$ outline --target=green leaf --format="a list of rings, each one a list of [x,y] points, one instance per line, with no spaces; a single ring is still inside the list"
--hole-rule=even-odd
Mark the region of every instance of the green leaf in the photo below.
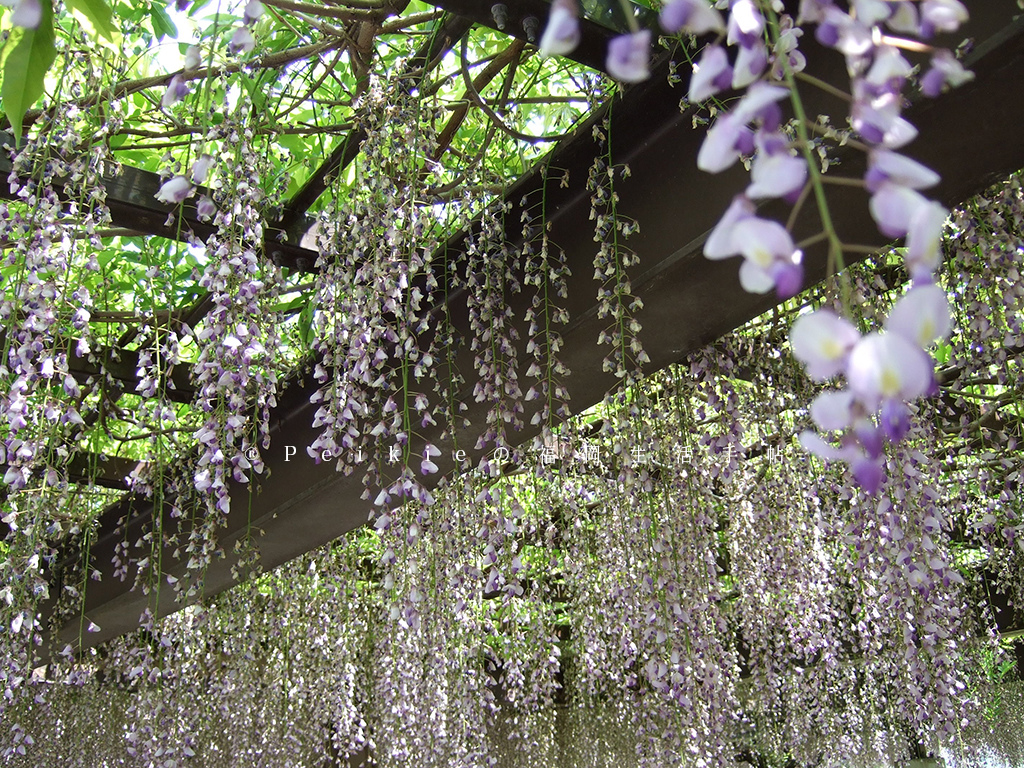
[[[151,25],[155,35],[159,38],[168,37],[176,40],[178,35],[178,30],[168,14],[160,5],[154,3],[150,8],[150,17]]]
[[[95,37],[103,37],[110,41],[114,41],[118,33],[114,26],[112,10],[105,0],[66,0],[66,4],[75,14],[87,29]]]
[[[53,11],[49,0],[42,0],[42,17],[38,28],[34,30],[17,27],[12,28],[8,44],[9,52],[3,63],[3,80],[0,92],[3,108],[11,124],[16,140],[20,142],[23,130],[24,116],[33,103],[43,94],[45,76],[55,58],[55,37],[53,27]]]

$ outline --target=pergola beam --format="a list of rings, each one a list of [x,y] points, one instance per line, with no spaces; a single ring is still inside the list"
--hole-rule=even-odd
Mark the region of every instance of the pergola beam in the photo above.
[[[545,0],[512,0],[495,3],[490,0],[430,0],[432,5],[471,20],[476,23],[532,44],[538,44],[552,5]],[[581,42],[565,58],[601,72],[606,72],[606,59],[608,42],[621,32],[594,22],[584,17],[580,19]],[[651,26],[656,18],[655,13],[641,6],[635,6],[635,11],[647,26]]]
[[[197,188],[196,196],[180,206],[174,206],[156,201],[156,195],[164,181],[158,174],[129,166],[123,166],[118,174],[103,176],[102,183],[107,193],[106,202],[114,227],[185,242],[191,232],[204,241],[218,230],[213,224],[199,220],[195,204],[197,197],[210,191],[204,188]],[[268,226],[264,234],[264,249],[266,256],[279,266],[301,272],[313,272],[318,254],[282,237],[286,234],[279,228]],[[12,165],[7,154],[0,154],[0,174],[5,178],[12,172]],[[0,199],[21,200],[6,184],[0,185]],[[7,143],[14,147],[16,141],[8,134],[0,132],[0,144]],[[55,183],[59,190],[64,184],[58,179]]]

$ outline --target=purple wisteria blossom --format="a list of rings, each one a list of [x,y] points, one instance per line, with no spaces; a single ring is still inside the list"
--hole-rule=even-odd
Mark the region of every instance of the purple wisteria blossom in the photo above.
[[[187,48],[184,60],[184,67],[185,72],[194,70],[200,67],[202,61],[199,47],[195,45],[191,45]]]
[[[12,3],[3,3],[13,8],[10,18],[12,25],[28,29],[37,29],[42,19],[42,8],[40,0],[17,0]]]
[[[732,69],[729,63],[726,51],[722,46],[712,45],[705,48],[700,58],[694,65],[694,69],[687,96],[688,100],[695,103],[704,101],[714,95],[730,87],[732,79]]]
[[[828,310],[822,310],[800,317],[791,329],[791,341],[794,353],[806,366],[810,376],[819,382],[844,373],[849,389],[822,392],[811,405],[811,417],[818,427],[827,432],[843,432],[840,446],[836,447],[813,432],[804,432],[800,440],[806,449],[824,459],[848,462],[859,485],[870,493],[876,492],[883,478],[880,459],[885,441],[900,442],[910,430],[910,415],[905,403],[930,393],[934,388],[933,361],[924,349],[949,334],[951,325],[948,301],[943,290],[931,282],[914,287],[896,303],[886,323],[886,332],[875,332],[862,337],[849,322]]]
[[[230,54],[248,53],[254,50],[256,43],[255,38],[246,26],[236,27],[228,44],[228,50]]]
[[[557,55],[566,55],[574,50],[579,43],[581,36],[579,25],[579,11],[576,0],[555,0],[552,5],[548,20],[538,46],[538,51],[542,57]]]
[[[263,15],[265,11],[265,7],[260,0],[249,0],[244,9],[243,14],[243,23],[247,26],[253,26]]]
[[[186,97],[189,92],[189,87],[186,81],[179,75],[174,75],[171,79],[165,91],[161,101],[162,107],[166,109]]]
[[[885,479],[884,444],[901,442],[912,428],[909,403],[936,390],[934,362],[926,349],[936,340],[948,335],[951,324],[946,294],[934,283],[941,256],[942,226],[948,212],[942,206],[927,199],[921,192],[939,182],[938,173],[896,151],[914,138],[917,130],[902,117],[903,92],[912,69],[896,42],[880,33],[882,24],[893,32],[928,37],[938,31],[951,32],[968,17],[961,3],[946,2],[914,4],[858,0],[849,13],[830,2],[810,0],[801,3],[801,20],[817,23],[816,39],[845,53],[852,77],[851,125],[868,147],[868,167],[863,180],[871,216],[886,238],[906,238],[905,262],[913,284],[908,293],[895,304],[883,330],[861,336],[852,325],[828,309],[801,316],[791,331],[792,348],[812,379],[820,381],[843,375],[848,389],[822,392],[811,405],[811,418],[821,431],[839,434],[839,446],[811,431],[800,437],[807,450],[823,459],[847,462],[856,481],[869,494],[877,493]],[[922,86],[927,96],[937,94],[949,82],[964,82],[968,77],[949,52],[936,52]]]
[[[163,183],[155,196],[158,201],[165,203],[174,205],[179,204],[189,197],[193,190],[191,182],[183,175],[177,175]]]
[[[216,206],[212,199],[207,195],[203,195],[198,201],[196,205],[198,218],[202,220],[208,220],[216,214]]]
[[[803,188],[807,180],[808,174],[806,161],[791,149],[787,137],[781,133],[758,132],[755,141],[757,149],[751,168],[751,182],[745,193],[751,199],[782,197],[789,199],[791,203]]]
[[[617,80],[627,83],[636,83],[647,79],[650,75],[649,69],[651,34],[650,30],[641,30],[634,33],[615,37],[609,42],[606,63],[608,73]]]
[[[909,224],[906,242],[905,262],[912,278],[917,282],[930,281],[940,265],[942,256],[941,241],[943,226],[949,212],[940,204],[932,201],[920,206],[914,211]]]
[[[214,157],[208,153],[204,153],[197,158],[193,165],[191,175],[194,184],[201,185],[206,182],[209,172],[214,163]]]
[[[727,44],[738,46],[738,54],[733,70],[733,79],[732,84],[734,88],[744,88],[757,81],[766,69],[768,62],[768,51],[763,39],[765,27],[765,19],[754,0],[734,0],[731,6],[728,24]]]
[[[793,325],[790,332],[790,341],[794,354],[805,366],[810,377],[817,381],[824,381],[845,371],[848,355],[860,338],[860,334],[850,322],[829,310],[820,310],[811,314],[801,316]]]
[[[929,68],[921,78],[920,82],[922,93],[926,96],[934,98],[940,94],[945,87],[958,87],[973,79],[973,73],[965,69],[950,51],[943,49],[934,54]]]
[[[669,34],[676,34],[684,31],[691,34],[699,35],[711,32],[723,33],[726,28],[722,15],[706,0],[671,0],[661,10],[659,20],[662,29]]]
[[[924,0],[921,5],[919,34],[925,38],[930,38],[937,32],[955,32],[968,18],[968,12],[965,6],[958,0]]]
[[[783,226],[774,221],[751,216],[738,222],[732,230],[732,243],[744,257],[739,274],[741,284],[747,292],[762,293],[775,289],[780,298],[789,298],[799,292],[803,280],[802,255],[796,248],[789,234]]]

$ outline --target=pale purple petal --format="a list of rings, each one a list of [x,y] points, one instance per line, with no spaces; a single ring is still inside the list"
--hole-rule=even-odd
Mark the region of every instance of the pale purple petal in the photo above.
[[[864,24],[873,25],[888,18],[891,12],[892,8],[891,4],[885,0],[853,0],[852,4],[856,18]]]
[[[725,170],[733,165],[739,157],[740,153],[737,146],[742,131],[747,130],[735,114],[727,113],[720,117],[708,131],[698,153],[697,162],[698,168],[709,173],[718,173]]]
[[[779,258],[791,259],[796,249],[791,237],[782,225],[773,220],[752,216],[738,221],[732,230],[732,245],[740,250],[744,257],[765,270],[769,269],[774,261]]]
[[[14,7],[11,17],[11,21],[12,25],[28,29],[34,29],[38,28],[42,18],[42,8],[40,0],[18,0]]]
[[[706,258],[713,260],[723,259],[740,254],[740,249],[734,245],[732,239],[733,229],[738,222],[753,215],[755,207],[751,201],[742,195],[737,195],[708,237],[704,246],[704,254]]]
[[[933,377],[933,366],[930,358],[920,347],[897,333],[872,333],[861,340],[851,352],[847,368],[847,378],[851,389],[870,409],[875,409],[880,401],[887,398],[914,399],[923,395],[928,391]]]
[[[228,49],[231,54],[246,53],[251,52],[255,47],[256,43],[255,39],[247,27],[243,26],[236,28],[228,45]]]
[[[830,310],[825,309],[801,316],[794,322],[790,332],[790,342],[795,356],[806,366],[808,374],[814,381],[824,381],[841,372],[845,366],[847,355],[860,338],[860,334],[848,320],[840,317]]]
[[[740,47],[733,70],[733,87],[737,89],[746,87],[754,82],[763,74],[768,62],[768,54],[767,49],[763,42],[759,40],[750,45]]]
[[[687,98],[692,102],[698,103],[729,87],[731,80],[732,73],[726,52],[722,47],[717,45],[706,47],[700,59],[694,66],[694,73],[691,79]]]
[[[204,195],[197,201],[197,211],[198,217],[202,220],[206,220],[213,216],[216,212],[216,207],[213,201],[208,196]]]
[[[852,423],[854,398],[852,393],[846,390],[839,391],[826,391],[819,394],[811,404],[810,413],[813,420],[823,431],[836,431],[846,429]]]
[[[872,216],[876,222],[881,233],[888,237],[897,238],[907,234],[913,216],[920,207],[929,203],[919,192],[891,182],[883,182],[872,196],[869,205]]]
[[[188,71],[196,69],[201,65],[201,53],[198,46],[192,45],[187,48],[184,61],[184,70]]]
[[[168,85],[163,95],[161,104],[163,108],[168,108],[182,99],[189,94],[189,88],[187,84],[180,75],[174,75]]]
[[[768,271],[774,281],[777,295],[780,300],[786,300],[796,295],[803,289],[804,271],[802,261],[802,251],[796,251],[791,259],[780,258],[774,262]]]
[[[765,109],[779,101],[789,96],[789,90],[783,87],[766,83],[762,81],[752,85],[734,109],[733,114],[744,124],[762,115]]]
[[[870,154],[869,169],[865,177],[868,190],[874,194],[883,182],[888,181],[912,189],[923,189],[933,186],[939,182],[941,177],[934,171],[915,160],[888,149],[881,148],[873,150]]]
[[[767,270],[751,261],[745,259],[741,265],[739,271],[739,278],[741,286],[747,293],[763,294],[772,290],[775,286],[775,281],[773,277]]]
[[[823,21],[815,31],[816,37],[822,44],[833,47],[849,57],[860,57],[868,53],[873,48],[873,42],[871,28],[838,8],[831,7],[825,9]]]
[[[265,8],[260,0],[249,0],[244,9],[243,14],[243,23],[248,26],[252,26],[264,14]]]
[[[659,19],[662,29],[671,35],[683,31],[696,35],[704,34],[712,31],[722,33],[726,29],[723,17],[705,0],[672,0],[662,9]]]
[[[547,23],[538,46],[539,53],[543,57],[558,55],[563,56],[573,51],[579,43],[581,38],[578,17],[578,10],[574,0],[555,0],[551,8]]]
[[[888,45],[882,45],[875,48],[874,60],[865,77],[866,82],[878,87],[886,86],[895,81],[899,84],[908,77],[913,69],[912,65],[905,59],[896,47]]]
[[[889,398],[882,403],[879,419],[881,428],[890,442],[900,442],[910,430],[910,421],[909,412],[904,402]]]
[[[186,177],[181,175],[177,175],[164,182],[155,196],[158,201],[169,204],[179,204],[187,198],[192,190],[192,185]]]
[[[867,141],[874,144],[882,144],[889,148],[898,148],[912,141],[918,135],[915,127],[899,115],[902,108],[901,97],[896,93],[889,91],[879,94],[874,93],[868,85],[859,80],[854,83],[855,98],[851,110],[852,127]]]
[[[928,37],[936,31],[943,32],[955,32],[961,24],[967,21],[969,17],[966,7],[958,0],[925,0],[921,5],[921,32],[923,36]]]
[[[650,30],[643,29],[635,33],[615,37],[608,43],[608,53],[606,63],[608,74],[618,81],[629,83],[641,82],[649,77],[650,46],[651,34]]]
[[[935,284],[914,287],[895,304],[886,323],[886,328],[894,333],[898,334],[920,347],[925,348],[938,339],[944,338],[950,333],[951,321],[949,305],[946,292]]]
[[[865,457],[855,460],[851,465],[851,470],[858,485],[869,495],[875,495],[885,480],[885,474],[882,462],[878,459]]]
[[[799,10],[797,18],[797,24],[801,25],[807,22],[817,23],[824,20],[824,13],[828,4],[822,0],[800,0]]]
[[[892,14],[886,21],[886,26],[893,31],[903,34],[912,35],[916,35],[919,24],[919,19],[915,3],[907,1],[894,3],[895,8]]]
[[[931,66],[921,79],[921,89],[926,96],[934,98],[940,94],[946,84],[954,88],[972,80],[974,76],[973,72],[966,70],[950,51],[943,49],[936,52],[931,61]]]
[[[806,182],[808,170],[803,158],[787,154],[759,152],[755,157],[751,169],[751,182],[746,191],[746,195],[753,199],[766,198],[785,197],[799,191]]]
[[[214,159],[212,155],[204,153],[197,159],[193,165],[192,172],[192,180],[197,184],[204,184],[208,176],[209,171],[212,166]]]
[[[941,243],[943,225],[949,212],[937,202],[929,202],[917,209],[911,219],[907,235],[905,258],[911,276],[914,280],[929,278],[938,268],[942,258]]]
[[[731,45],[739,44],[744,45],[752,44],[760,39],[765,27],[764,17],[758,9],[754,0],[734,0],[731,5],[729,17],[727,43]]]
[[[875,458],[881,456],[884,448],[884,433],[872,421],[866,418],[861,418],[854,424],[853,433],[856,439],[863,448],[868,457]]]
[[[902,117],[897,116],[890,124],[883,137],[882,144],[886,147],[892,149],[898,149],[913,141],[918,136],[918,131],[914,125]]]
[[[862,455],[855,445],[845,445],[838,447],[827,442],[815,432],[807,430],[799,435],[798,440],[802,447],[810,453],[820,458],[831,461],[840,461],[849,462],[855,460]]]

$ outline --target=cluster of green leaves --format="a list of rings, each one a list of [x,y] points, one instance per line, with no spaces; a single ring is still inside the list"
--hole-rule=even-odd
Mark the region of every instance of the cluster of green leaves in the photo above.
[[[0,69],[3,73],[0,88],[0,105],[17,139],[22,139],[24,114],[43,96],[45,79],[56,58],[56,32],[61,21],[71,15],[95,39],[115,43],[120,36],[114,25],[112,9],[104,0],[66,0],[64,19],[56,18],[51,0],[40,0],[42,17],[38,28],[12,27],[0,53]]]

